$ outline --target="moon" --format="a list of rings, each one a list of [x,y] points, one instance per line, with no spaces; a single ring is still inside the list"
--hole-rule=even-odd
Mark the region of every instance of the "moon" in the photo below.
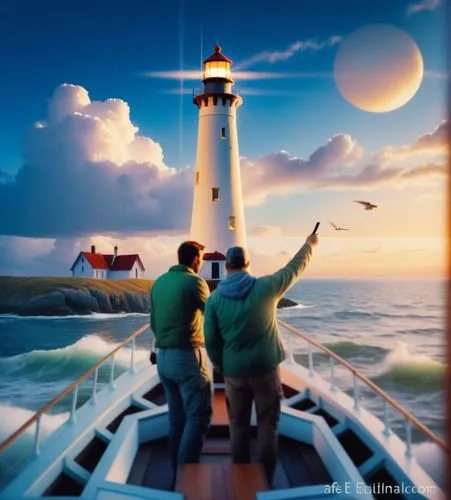
[[[391,111],[401,107],[411,100],[421,85],[424,71],[422,55],[415,41],[404,31],[391,25],[381,24],[364,26],[345,38],[337,52],[334,63],[334,77],[338,88],[343,97],[356,107],[366,111],[379,113]]]

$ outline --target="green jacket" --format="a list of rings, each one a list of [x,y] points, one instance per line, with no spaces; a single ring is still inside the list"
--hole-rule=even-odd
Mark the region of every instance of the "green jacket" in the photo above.
[[[154,334],[157,348],[176,348],[197,347],[204,344],[203,321],[203,314],[205,303],[210,294],[207,283],[190,268],[184,265],[175,265],[157,279],[153,285],[150,294],[150,324]]]
[[[283,361],[285,355],[276,321],[277,302],[295,282],[310,260],[312,252],[311,244],[306,243],[286,266],[273,274],[259,278],[254,278],[246,272],[231,273],[211,295],[206,304],[205,311],[204,328],[207,351],[212,362],[224,375],[234,377],[249,377],[266,373]]]

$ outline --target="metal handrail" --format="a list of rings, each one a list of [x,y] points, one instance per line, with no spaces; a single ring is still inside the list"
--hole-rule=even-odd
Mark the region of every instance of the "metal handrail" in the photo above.
[[[33,423],[37,422],[35,438],[35,454],[39,453],[39,444],[40,420],[43,414],[52,408],[68,394],[75,390],[75,395],[72,407],[71,418],[73,421],[76,408],[76,397],[78,394],[78,386],[93,373],[95,373],[93,396],[93,402],[96,402],[96,395],[97,377],[98,369],[107,361],[112,359],[111,384],[114,384],[114,355],[132,341],[133,343],[131,357],[131,364],[130,368],[133,372],[134,366],[134,362],[135,338],[140,335],[148,329],[150,324],[144,325],[123,341],[112,351],[96,363],[76,380],[59,394],[38,411],[18,429],[4,441],[0,445],[0,453],[8,447],[20,437]]]
[[[286,329],[306,341],[309,346],[309,373],[313,376],[313,365],[312,354],[310,346],[313,346],[327,355],[332,359],[349,370],[354,375],[354,385],[355,409],[359,409],[358,398],[358,392],[356,384],[356,378],[365,383],[370,389],[384,400],[384,414],[385,434],[390,434],[386,410],[386,402],[397,411],[403,415],[406,424],[407,446],[406,454],[411,456],[411,428],[410,424],[412,424],[443,450],[447,453],[450,453],[449,445],[435,434],[415,417],[407,410],[381,389],[367,377],[359,372],[356,368],[329,349],[321,344],[311,339],[300,331],[282,320],[278,319],[279,324]],[[333,367],[333,363],[331,367],[332,373],[331,389],[333,390],[334,386]]]
[[[278,318],[279,324],[286,329],[307,342],[309,347],[309,375],[313,376],[313,360],[311,346],[315,347],[349,370],[354,375],[354,387],[355,409],[359,409],[358,400],[358,393],[356,383],[356,379],[360,380],[384,400],[384,413],[385,433],[389,434],[388,420],[386,411],[387,403],[404,416],[407,434],[407,447],[406,454],[411,456],[411,423],[443,450],[449,454],[450,449],[446,442],[436,435],[408,411],[400,405],[367,377],[359,372],[356,368],[326,347],[310,338],[295,328]],[[36,427],[34,453],[39,454],[39,444],[40,422],[42,415],[52,408],[68,394],[75,391],[70,419],[75,421],[75,412],[79,385],[93,373],[95,373],[93,392],[93,403],[96,403],[96,390],[98,369],[108,361],[112,360],[110,384],[114,386],[114,355],[128,344],[133,341],[130,368],[134,372],[134,362],[135,338],[143,333],[149,328],[149,324],[144,325],[123,341],[112,351],[101,359],[64,390],[38,411],[8,438],[0,444],[0,452],[4,451],[24,433],[33,423],[37,423]],[[331,369],[332,375],[331,390],[335,390],[334,371],[333,363]]]

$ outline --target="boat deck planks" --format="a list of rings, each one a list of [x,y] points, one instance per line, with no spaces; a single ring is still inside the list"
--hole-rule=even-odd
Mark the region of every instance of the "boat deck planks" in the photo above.
[[[302,443],[287,437],[279,436],[279,456],[274,478],[273,487],[282,489],[292,487],[331,483],[332,479],[326,469],[315,449],[310,445]],[[224,471],[231,466],[231,458],[230,441],[228,435],[228,418],[224,391],[216,391],[213,406],[212,424],[204,444],[201,457],[201,465],[206,465],[193,474],[207,475],[209,479],[203,478],[207,482],[214,479],[215,483],[215,492],[219,491],[219,485],[223,483]],[[172,490],[174,482],[167,437],[141,444],[132,466],[127,483],[130,484],[165,490]],[[251,439],[251,445],[252,455],[255,460],[256,439]],[[225,495],[231,486],[223,485]],[[258,464],[253,463],[244,465],[254,466]],[[255,431],[250,434],[255,436]]]
[[[280,435],[279,442],[279,457],[275,474],[273,487],[281,489],[298,486],[308,486],[318,484],[327,484],[333,482],[319,456],[312,446],[291,439]],[[132,466],[127,483],[165,490],[172,490],[173,480],[171,463],[167,438],[161,438],[141,445]],[[230,447],[226,439],[222,438],[207,437],[201,457],[201,464],[211,465],[215,471],[217,467],[227,467],[231,464]],[[256,440],[252,440],[251,448],[255,450]]]

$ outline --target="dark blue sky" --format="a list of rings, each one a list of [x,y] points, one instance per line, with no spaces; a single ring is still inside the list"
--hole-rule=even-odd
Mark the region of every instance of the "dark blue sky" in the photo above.
[[[374,1],[348,0],[337,2],[326,0],[279,1],[271,7],[260,1],[230,1],[225,4],[200,0],[186,1],[106,1],[102,0],[71,2],[45,1],[3,1],[0,6],[0,56],[1,66],[0,93],[2,116],[0,127],[0,169],[12,173],[17,171],[22,162],[21,145],[26,132],[35,121],[45,119],[47,102],[58,85],[65,82],[81,85],[89,91],[92,100],[103,100],[112,96],[124,99],[131,106],[131,119],[145,134],[162,144],[168,165],[177,166],[194,162],[197,112],[188,96],[166,95],[160,91],[179,87],[179,82],[144,78],[138,74],[145,71],[180,69],[182,57],[184,69],[198,69],[200,58],[200,34],[203,29],[204,57],[218,39],[226,54],[238,63],[264,50],[283,50],[297,40],[313,39],[322,40],[334,35],[343,37],[365,24],[390,23],[404,29],[413,37],[423,53],[427,70],[444,71],[444,7],[438,7],[436,11],[407,16],[406,9],[412,2],[400,0],[382,0]],[[270,129],[261,127],[262,120],[269,115],[287,125],[293,120],[292,111],[304,105],[303,118],[310,121],[312,100],[302,94],[313,92],[315,108],[326,104],[333,87],[328,79],[264,81],[253,82],[251,87],[300,91],[299,96],[283,97],[248,96],[240,120],[241,154],[253,156],[282,148],[292,150],[293,154],[307,154],[318,139],[311,134],[306,133],[304,147],[294,151],[290,138],[284,145],[274,139]],[[270,70],[331,72],[335,49],[329,49],[313,55],[305,53],[280,64],[273,64]],[[335,124],[324,129],[324,137],[334,132]],[[261,133],[254,137],[255,123],[259,123]],[[198,82],[186,81],[184,87],[195,87]],[[178,138],[183,130],[182,147]]]

